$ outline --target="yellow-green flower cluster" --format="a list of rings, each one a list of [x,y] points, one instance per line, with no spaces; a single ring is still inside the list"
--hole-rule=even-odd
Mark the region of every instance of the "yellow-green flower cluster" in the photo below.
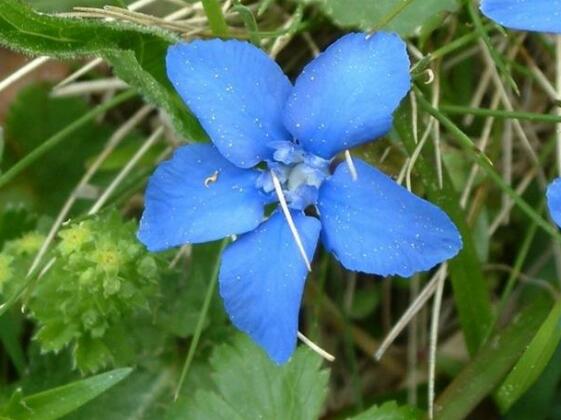
[[[115,347],[127,332],[123,324],[137,313],[150,310],[150,303],[158,293],[158,268],[155,260],[137,241],[135,236],[136,226],[135,222],[124,222],[116,212],[73,223],[64,228],[59,235],[60,240],[54,251],[55,262],[38,283],[29,306],[33,317],[37,320],[40,328],[36,336],[44,351],[58,351],[67,346],[71,346],[77,367],[84,371],[93,371],[115,362]]]

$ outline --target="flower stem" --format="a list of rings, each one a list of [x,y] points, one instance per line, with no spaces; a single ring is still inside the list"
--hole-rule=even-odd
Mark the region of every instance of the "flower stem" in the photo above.
[[[203,7],[208,20],[209,25],[213,34],[214,35],[220,37],[228,37],[228,27],[219,4],[217,0],[202,0]]]
[[[180,377],[175,390],[174,399],[177,400],[195,354],[209,310],[211,301],[217,284],[218,278],[220,256],[228,241],[228,239],[224,239],[221,244],[208,287],[195,329],[186,359],[183,366]]]
[[[439,110],[446,114],[453,114],[466,115],[466,114],[483,117],[491,117],[505,119],[512,119],[525,120],[533,122],[556,123],[561,123],[561,115],[547,114],[543,114],[528,112],[508,111],[504,110],[480,108],[452,105],[440,105]]]

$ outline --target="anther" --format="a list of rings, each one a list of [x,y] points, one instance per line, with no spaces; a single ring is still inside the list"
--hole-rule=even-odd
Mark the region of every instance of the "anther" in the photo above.
[[[353,181],[356,181],[358,178],[358,174],[355,166],[350,153],[349,150],[345,150],[345,157],[346,163],[348,167]]]
[[[322,357],[332,363],[335,359],[335,357],[319,346],[299,331],[298,332],[297,334],[299,339],[311,349]]]

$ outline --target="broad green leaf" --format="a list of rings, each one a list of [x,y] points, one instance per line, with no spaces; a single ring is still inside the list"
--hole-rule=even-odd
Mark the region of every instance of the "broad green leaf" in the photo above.
[[[106,5],[111,5],[118,6],[120,5],[118,0],[25,0],[25,2],[38,11],[47,13],[54,12],[67,12],[71,11],[73,7],[79,6],[84,7],[102,7]]]
[[[532,303],[520,311],[505,330],[490,339],[480,350],[477,355],[456,377],[438,398],[435,404],[436,419],[449,420],[458,420],[468,418],[473,409],[498,386],[523,353],[533,338],[536,331],[545,320],[551,306],[550,297],[541,295],[534,298]]]
[[[198,359],[193,362],[187,379],[184,385],[185,392],[181,393],[178,402],[174,404],[174,390],[177,384],[179,372],[176,362],[167,363],[161,358],[151,358],[124,380],[98,398],[86,404],[65,418],[67,420],[97,419],[124,420],[142,419],[151,420],[160,420],[171,416],[181,420],[185,418],[184,413],[189,410],[182,403],[186,394],[192,394],[194,389],[209,389],[212,385],[210,378],[212,372],[207,360]]]
[[[168,46],[177,40],[170,33],[133,25],[125,25],[112,22],[62,18],[37,13],[19,0],[3,0],[0,10],[0,45],[34,55],[47,55],[59,58],[68,58],[84,56],[100,56],[108,60],[113,67],[115,74],[140,92],[149,101],[162,108],[168,113],[178,132],[185,137],[201,141],[205,136],[197,121],[180,99],[167,79],[165,69],[165,54]]]
[[[411,36],[420,31],[421,27],[435,17],[456,10],[458,6],[458,0],[315,0],[326,14],[338,25],[345,28],[358,28],[365,31],[382,29],[396,32],[403,36]]]
[[[327,390],[328,372],[320,368],[321,358],[307,348],[300,347],[286,365],[279,366],[274,363],[245,335],[237,334],[232,344],[227,344],[216,348],[210,360],[210,365],[213,371],[214,391],[209,390],[195,391],[183,405],[186,411],[178,412],[169,418],[178,420],[199,419],[213,420],[218,419],[238,420],[253,419],[281,419],[286,420],[315,419],[319,417]]]
[[[190,407],[182,405],[183,394],[175,404],[173,397],[179,374],[176,364],[163,364],[161,359],[156,359],[144,366],[137,369],[123,381],[99,397],[80,408],[64,419],[69,420],[95,419],[126,420],[141,419],[152,420],[160,420],[171,416],[183,420]],[[211,369],[206,360],[196,360],[191,367],[189,376],[183,387],[189,395],[195,390],[208,389],[212,386],[210,379]]]
[[[507,411],[530,387],[539,377],[547,365],[558,346],[561,339],[561,300],[555,304],[544,323],[542,324],[520,359],[514,367],[497,392],[497,402],[503,413]]]
[[[37,10],[43,12],[63,12],[71,11],[73,7],[102,7],[106,5],[110,5],[119,6],[123,3],[127,4],[132,2],[129,0],[122,2],[118,0],[27,0],[25,1]]]
[[[94,419],[122,420],[135,419],[161,419],[165,413],[166,407],[171,404],[173,392],[174,381],[176,377],[175,373],[171,367],[161,367],[157,370],[148,370],[142,369],[134,372],[126,379],[99,398],[85,405],[67,417],[67,420]]]
[[[398,406],[396,402],[390,401],[379,406],[375,405],[362,413],[349,419],[350,420],[415,420],[421,418],[418,412],[414,408],[406,406]]]
[[[443,187],[439,188],[436,172],[428,157],[434,156],[431,142],[427,142],[416,162],[415,167],[427,192],[429,199],[447,213],[459,229],[463,243],[463,247],[460,253],[448,263],[454,293],[455,301],[466,342],[470,353],[474,354],[480,346],[486,336],[493,319],[489,289],[484,278],[471,228],[467,225],[464,212],[459,203],[459,196],[444,166]],[[403,104],[395,115],[395,126],[409,154],[413,153],[416,147],[412,133],[410,108],[409,104]]]
[[[132,369],[128,368],[123,368],[111,371],[29,396],[12,399],[5,415],[16,420],[22,419],[47,420],[52,420],[60,418],[78,408],[101,394],[125,378],[131,373]]]

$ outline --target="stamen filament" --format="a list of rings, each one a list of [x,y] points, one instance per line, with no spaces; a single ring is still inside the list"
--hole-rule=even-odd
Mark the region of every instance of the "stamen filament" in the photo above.
[[[358,174],[355,166],[350,153],[349,150],[345,150],[345,159],[352,177],[353,181],[356,181],[358,178]]]
[[[299,331],[298,332],[297,334],[299,339],[311,349],[322,357],[332,363],[335,359],[335,357],[320,347],[315,343],[312,341]]]
[[[286,219],[295,241],[298,248],[302,256],[307,267],[308,271],[311,271],[311,265],[303,245],[301,238],[292,218],[291,214],[289,209],[279,180],[272,170],[270,171],[275,191],[279,200],[281,208]]]

